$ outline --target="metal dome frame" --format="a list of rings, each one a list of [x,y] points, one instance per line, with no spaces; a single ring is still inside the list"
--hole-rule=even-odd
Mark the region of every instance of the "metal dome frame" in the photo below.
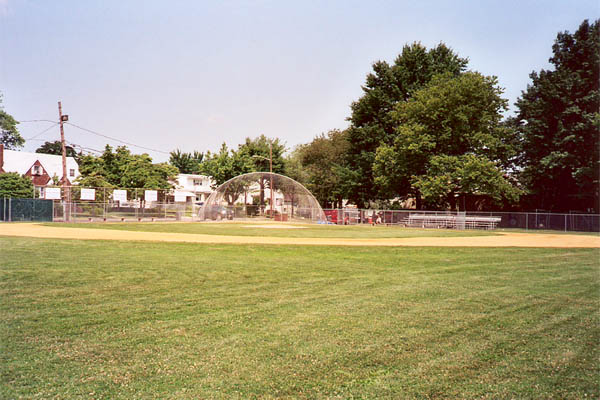
[[[293,179],[284,175],[270,172],[252,172],[239,175],[226,181],[215,189],[206,200],[198,214],[200,220],[215,220],[263,217],[280,221],[294,221],[322,223],[326,221],[326,217],[321,206],[315,197],[305,186]],[[247,204],[248,191],[252,195],[256,190],[260,191],[260,204]],[[271,200],[267,206],[266,202],[267,198],[264,194],[268,190]],[[242,204],[235,204],[244,194],[244,200]],[[276,204],[272,199],[276,194],[278,198]],[[272,182],[274,190],[270,191]]]

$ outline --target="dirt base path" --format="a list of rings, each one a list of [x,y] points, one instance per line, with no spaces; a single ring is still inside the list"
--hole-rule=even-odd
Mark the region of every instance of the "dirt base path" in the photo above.
[[[502,233],[497,236],[451,237],[384,238],[374,239],[320,238],[294,238],[250,236],[221,236],[215,235],[128,231],[79,228],[72,228],[45,226],[33,223],[1,223],[0,228],[0,236],[9,236],[70,239],[136,241],[202,243],[225,244],[272,244],[295,245],[378,246],[419,246],[442,247],[535,247],[558,248],[600,248],[600,236],[584,235],[554,234]]]

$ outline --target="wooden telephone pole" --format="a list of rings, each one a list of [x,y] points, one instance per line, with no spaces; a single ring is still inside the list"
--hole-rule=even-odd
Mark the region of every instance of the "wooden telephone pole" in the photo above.
[[[66,146],[64,133],[63,122],[68,121],[68,115],[63,115],[61,102],[59,100],[58,104],[59,116],[60,131],[61,137],[62,159],[62,163],[63,175],[61,181],[61,185],[63,189],[63,215],[66,222],[70,220],[70,208],[71,204],[70,188],[68,184],[67,168],[66,161]]]
[[[275,216],[274,212],[275,210],[273,201],[274,201],[273,191],[274,191],[273,185],[272,164],[272,143],[270,140],[269,144],[269,148],[270,154],[269,158],[270,164],[270,184],[271,204],[271,217],[274,221]]]

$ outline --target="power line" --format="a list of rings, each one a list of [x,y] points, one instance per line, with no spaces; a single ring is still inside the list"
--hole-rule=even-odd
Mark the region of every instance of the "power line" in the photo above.
[[[45,122],[57,123],[59,122],[50,120],[42,119],[38,119],[36,120],[28,120],[16,121],[19,123],[24,123],[41,122]]]
[[[56,122],[52,125],[50,126],[45,129],[37,134],[29,138],[24,139],[27,140],[31,140],[45,133],[60,123]],[[50,122],[52,122],[51,120]]]
[[[170,153],[163,151],[150,148],[138,145],[108,136],[77,125],[70,122],[64,122],[69,125],[70,125],[79,129],[93,134],[99,136],[115,141],[131,146],[154,152],[165,154],[170,154]]]
[[[101,154],[103,153],[103,151],[83,146],[75,143],[70,142],[68,143],[71,147],[76,148],[76,147],[80,149],[82,150],[80,151],[86,151],[87,153],[91,153],[93,152]]]

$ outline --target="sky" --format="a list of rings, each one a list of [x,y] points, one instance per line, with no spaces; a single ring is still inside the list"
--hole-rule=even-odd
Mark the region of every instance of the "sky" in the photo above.
[[[290,149],[330,130],[347,128],[351,103],[361,97],[364,80],[376,60],[394,61],[404,45],[419,42],[430,48],[442,42],[469,60],[468,69],[496,76],[511,107],[530,82],[529,73],[551,68],[552,45],[558,32],[574,32],[584,19],[595,20],[600,17],[599,0],[543,1],[514,0],[332,1],[260,1],[52,0],[0,0],[0,89],[4,110],[20,121],[43,120],[58,121],[58,100],[71,123],[98,134],[65,124],[66,141],[90,150],[102,150],[107,143],[114,147],[126,142],[134,153],[147,152],[156,162],[168,161],[169,151],[217,151],[223,142],[234,149],[248,137],[264,136],[282,139]],[[57,124],[42,122],[20,122],[18,129],[27,142],[23,150],[32,152],[43,143],[61,138]]]

